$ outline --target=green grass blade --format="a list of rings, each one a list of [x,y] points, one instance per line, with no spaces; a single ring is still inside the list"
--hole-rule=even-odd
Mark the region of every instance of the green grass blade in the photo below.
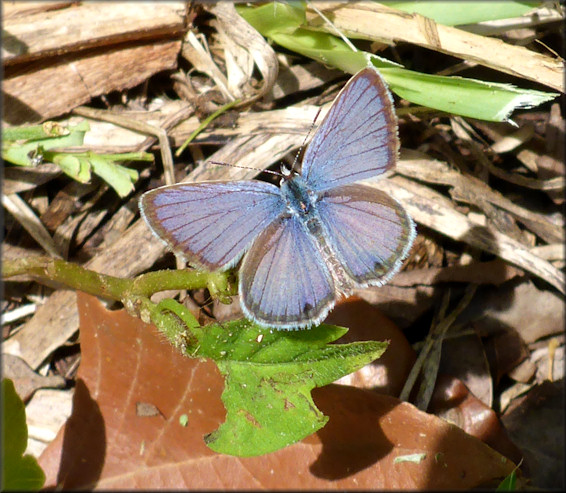
[[[517,17],[521,16],[538,6],[542,3],[535,1],[511,1],[504,1],[423,1],[386,1],[378,2],[391,7],[409,13],[416,13],[429,18],[440,24],[452,26]]]

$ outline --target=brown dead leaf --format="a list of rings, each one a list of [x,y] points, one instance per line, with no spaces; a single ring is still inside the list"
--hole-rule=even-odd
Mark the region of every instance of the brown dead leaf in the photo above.
[[[2,373],[3,377],[12,379],[14,383],[16,391],[23,401],[26,403],[36,390],[43,388],[63,388],[65,385],[65,379],[59,375],[43,376],[33,371],[23,359],[13,355],[4,353],[2,356]]]
[[[462,323],[473,322],[483,335],[491,334],[505,330],[513,329],[520,334],[524,342],[528,344],[541,338],[560,333],[564,330],[564,319],[565,309],[563,296],[556,294],[553,290],[539,289],[530,279],[513,279],[496,288],[486,286],[479,292],[463,315]]]
[[[39,460],[47,475],[46,487],[116,489],[121,488],[266,489],[467,489],[509,474],[514,465],[480,441],[466,434],[460,429],[394,398],[351,387],[332,385],[317,390],[314,395],[317,406],[330,418],[329,424],[319,432],[292,446],[265,456],[244,459],[215,453],[205,446],[202,436],[217,428],[224,418],[225,412],[220,399],[224,382],[212,361],[185,358],[162,340],[153,327],[129,316],[123,311],[108,312],[96,298],[79,293],[82,358],[74,399],[73,415]],[[152,402],[164,416],[136,417],[136,402]],[[395,458],[417,453],[426,455],[420,462],[394,462]],[[188,426],[182,426],[178,418],[188,414]]]
[[[493,398],[493,383],[490,368],[482,342],[476,333],[460,335],[456,332],[452,338],[446,338],[443,342],[441,361],[439,368],[439,372],[451,375],[461,380],[473,394],[475,398],[479,399],[487,408],[492,408]]]
[[[512,329],[504,329],[486,340],[485,349],[494,380],[497,384],[502,377],[510,372],[528,357],[529,353],[526,346],[518,332]]]
[[[564,380],[554,382],[547,381],[535,387],[525,395],[514,400],[504,414],[502,420],[511,438],[522,450],[525,456],[525,462],[532,474],[531,478],[532,482],[537,488],[562,490],[565,486],[564,475]]]
[[[480,284],[490,284],[499,285],[521,274],[521,270],[512,266],[500,259],[496,259],[491,261],[481,262],[476,262],[466,265],[457,265],[446,267],[435,267],[423,269],[406,270],[397,274],[391,282],[392,285],[399,286],[429,285],[444,282],[458,282]]]
[[[429,409],[433,413],[460,427],[469,434],[483,441],[499,452],[515,462],[520,462],[522,454],[515,444],[510,440],[495,411],[475,397],[460,379],[444,374],[439,374]]]
[[[397,397],[400,393],[405,381],[416,358],[415,352],[400,329],[378,309],[362,299],[356,297],[352,297],[336,306],[324,322],[349,328],[349,332],[341,339],[340,343],[371,340],[384,341],[389,341],[389,345],[382,357],[359,370],[338,380],[342,384],[348,384],[360,388],[372,389],[382,393]]]

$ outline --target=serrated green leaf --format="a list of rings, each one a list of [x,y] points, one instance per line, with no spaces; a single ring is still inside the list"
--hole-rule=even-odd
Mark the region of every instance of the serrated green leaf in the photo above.
[[[90,152],[87,158],[92,166],[92,171],[106,182],[117,192],[119,196],[124,197],[134,190],[134,186],[133,183],[137,180],[138,176],[137,172],[116,164],[105,158]]]
[[[10,490],[8,491],[39,490],[45,482],[45,475],[35,458],[29,455],[23,455],[26,449],[28,434],[24,404],[16,392],[13,382],[8,379],[2,379],[2,403],[3,409],[2,432],[2,450],[3,454],[2,469],[2,483],[0,487],[0,491]]]
[[[444,25],[451,26],[503,19],[520,16],[539,6],[541,2],[533,1],[491,1],[487,2],[475,1],[459,1],[385,1],[379,2],[390,7],[409,13],[416,13],[434,20],[436,22]]]
[[[275,451],[301,440],[324,426],[328,419],[316,407],[311,396],[312,388],[326,385],[380,357],[388,343],[367,342],[339,345],[328,345],[348,331],[344,328],[324,325],[305,331],[289,332],[263,329],[248,321],[241,320],[229,323],[224,326],[214,325],[206,327],[199,341],[198,355],[214,359],[227,382],[222,397],[227,412],[226,421],[215,431],[205,438],[207,445],[217,452],[239,456],[255,456]]]

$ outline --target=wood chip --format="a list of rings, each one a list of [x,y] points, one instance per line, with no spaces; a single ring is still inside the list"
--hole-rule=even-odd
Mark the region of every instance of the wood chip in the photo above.
[[[3,120],[5,124],[13,125],[36,122],[63,114],[99,95],[136,86],[146,80],[155,73],[175,67],[178,53],[181,47],[181,41],[171,40],[148,43],[134,44],[111,50],[100,48],[81,53],[67,55],[48,62],[41,60],[31,63],[22,68],[18,66],[5,69],[3,87],[5,95]]]
[[[4,19],[3,30],[10,35],[10,43],[3,41],[2,52],[3,63],[8,66],[52,55],[60,55],[101,46],[115,45],[127,41],[156,38],[166,35],[170,38],[184,31],[185,2],[180,1],[158,2],[123,2],[82,2],[69,8],[37,12],[29,10],[25,14]],[[127,75],[133,75],[122,67]]]

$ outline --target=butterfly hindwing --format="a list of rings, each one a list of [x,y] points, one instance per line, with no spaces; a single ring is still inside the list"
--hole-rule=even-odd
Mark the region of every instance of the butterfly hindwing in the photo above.
[[[285,205],[278,188],[270,184],[257,181],[243,181],[239,182],[207,182],[171,185],[150,191],[143,195],[140,201],[140,209],[145,219],[157,235],[174,251],[184,254],[188,261],[200,267],[211,270],[227,268],[235,264],[257,236],[284,211]]]
[[[398,271],[412,244],[415,234],[414,223],[400,204],[386,193],[366,185],[355,184],[336,188],[324,192],[317,206],[318,213],[326,231],[327,240],[348,275],[354,282],[355,287],[383,284]]]
[[[255,241],[243,260],[239,275],[239,285],[241,304],[246,316],[262,324],[279,328],[294,328],[320,323],[334,304],[335,296],[333,279],[319,252],[316,244],[297,217],[290,215],[283,215],[270,225]]]

